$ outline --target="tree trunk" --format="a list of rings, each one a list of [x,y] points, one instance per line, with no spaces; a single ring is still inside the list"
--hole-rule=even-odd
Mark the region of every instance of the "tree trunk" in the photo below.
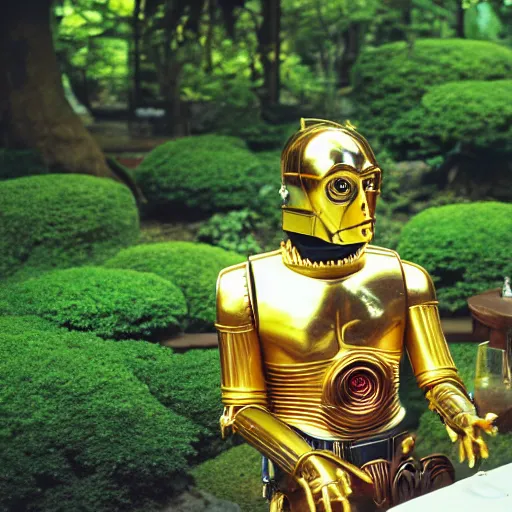
[[[136,108],[141,106],[141,82],[140,71],[141,49],[141,36],[142,38],[141,29],[140,18],[142,5],[141,4],[142,0],[135,0],[133,19],[133,88],[131,98],[132,115]]]
[[[462,3],[462,0],[459,0],[457,4],[456,23],[456,33],[458,38],[464,38],[465,36],[464,25],[464,18],[465,10]]]
[[[279,104],[280,90],[280,36],[281,0],[262,0],[262,7],[263,21],[258,33],[258,41],[259,53],[263,69],[264,78],[264,82],[261,94],[262,109],[265,110]]]
[[[101,150],[65,99],[60,73],[53,45],[50,23],[51,0],[17,0],[7,3],[0,18],[0,127],[2,131],[4,146],[12,148],[30,148],[38,150],[46,164],[55,172],[79,173],[116,178],[109,168]]]
[[[361,46],[361,23],[352,23],[343,34],[344,50],[338,66],[338,87],[345,87],[351,85],[351,70],[359,55]]]

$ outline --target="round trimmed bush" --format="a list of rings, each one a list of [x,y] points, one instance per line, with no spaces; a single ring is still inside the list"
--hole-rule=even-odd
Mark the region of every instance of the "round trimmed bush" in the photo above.
[[[188,313],[187,331],[198,331],[213,330],[216,313],[216,282],[219,272],[224,268],[242,262],[245,258],[239,254],[204,244],[188,242],[168,242],[164,243],[138,245],[122,250],[114,257],[106,262],[105,266],[112,268],[122,268],[154,273],[176,284],[183,292],[187,301]]]
[[[224,442],[220,437],[219,420],[223,408],[221,400],[220,379],[220,361],[218,349],[191,350],[183,354],[171,354],[171,350],[155,345],[156,349],[149,351],[144,343],[126,341],[115,344],[121,346],[119,353],[126,365],[160,402],[178,414],[189,419],[199,427],[199,443],[195,446],[198,452],[197,459],[203,460],[229,447],[229,443]]]
[[[0,313],[7,314],[37,315],[74,330],[88,331],[104,338],[153,338],[163,334],[170,335],[180,331],[182,322],[186,315],[186,302],[181,290],[167,280],[153,274],[129,270],[109,269],[98,267],[83,267],[49,272],[39,277],[9,284],[0,290]]]
[[[170,141],[158,147],[149,153],[137,169],[136,178],[138,183],[149,203],[148,212],[159,216],[172,216],[177,214],[191,218],[205,217],[210,214],[244,207],[252,195],[256,194],[261,186],[261,171],[258,158],[247,149],[242,141],[233,137],[210,135],[188,137]]]
[[[353,72],[353,80],[359,112],[358,116],[361,132],[385,140],[389,127],[396,119],[398,113],[409,111],[418,105],[422,96],[433,86],[451,81],[470,80],[495,80],[512,78],[512,50],[499,44],[483,41],[456,39],[425,39],[416,41],[411,48],[406,42],[396,42],[365,50],[358,59]],[[470,120],[466,119],[464,124],[470,124]]]
[[[105,347],[118,345],[86,333],[32,329],[28,320],[11,319],[16,325],[7,332],[0,328],[0,398],[2,405],[2,428],[0,432],[0,448],[2,455],[0,486],[0,510],[42,510],[49,512],[73,510],[117,511],[147,507],[157,501],[163,501],[186,482],[187,458],[195,453],[190,445],[196,439],[197,429],[191,422],[163,406],[136,377]],[[9,323],[9,318],[3,316],[1,324]],[[15,333],[16,327],[23,330]]]
[[[61,175],[32,176],[0,182],[0,277],[9,276],[23,268],[23,273],[69,267],[85,263],[95,264],[112,256],[121,248],[132,244],[137,241],[139,234],[138,213],[134,198],[128,188],[111,180],[82,175]]]
[[[48,174],[49,172],[48,166],[46,166],[37,152],[30,150],[22,150],[4,149],[0,148],[0,180],[11,179],[33,175]]]
[[[440,310],[445,313],[467,313],[467,299],[471,296],[492,288],[502,286],[504,276],[512,275],[512,261],[510,254],[512,243],[512,204],[493,202],[481,202],[479,203],[449,205],[427,209],[415,216],[404,226],[398,247],[398,251],[403,259],[411,261],[424,267],[430,273],[437,288]]]
[[[434,87],[424,95],[419,106],[398,119],[388,134],[391,148],[405,156],[430,156],[444,153],[451,149],[459,142],[478,150],[505,152],[512,153],[512,105],[510,99],[512,95],[512,80],[501,80],[499,81],[475,81],[453,82]]]

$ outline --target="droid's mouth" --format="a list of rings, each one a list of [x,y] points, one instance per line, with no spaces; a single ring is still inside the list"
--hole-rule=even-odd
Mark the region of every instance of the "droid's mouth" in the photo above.
[[[361,257],[367,244],[361,243],[342,245],[328,243],[318,238],[306,235],[288,232],[288,240],[281,243],[284,260],[289,264],[293,265],[317,267],[334,267],[343,266],[354,262]]]

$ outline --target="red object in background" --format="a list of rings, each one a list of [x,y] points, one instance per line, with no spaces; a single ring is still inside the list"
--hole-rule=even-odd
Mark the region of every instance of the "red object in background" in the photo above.
[[[144,158],[144,157],[140,156],[142,157],[115,157],[116,160],[122,165],[130,169],[134,169],[137,168]]]

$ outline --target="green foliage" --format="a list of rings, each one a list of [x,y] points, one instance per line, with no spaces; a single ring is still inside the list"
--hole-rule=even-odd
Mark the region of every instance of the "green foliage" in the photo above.
[[[122,250],[114,257],[106,262],[106,266],[112,268],[123,268],[146,272],[152,272],[176,284],[183,292],[187,301],[188,309],[188,320],[186,330],[190,332],[198,331],[213,330],[216,312],[215,303],[216,298],[215,290],[218,273],[224,268],[241,262],[245,259],[237,253],[226,251],[220,248],[198,243],[184,242],[161,243],[140,245]]]
[[[227,250],[233,251],[243,254],[254,254],[262,251],[253,234],[254,226],[258,219],[257,214],[247,209],[229,212],[226,214],[216,214],[203,224],[197,235],[197,241],[217,246]]]
[[[47,175],[22,178],[0,182],[0,277],[13,274],[21,269],[24,274],[39,271],[100,262],[115,254],[119,249],[135,242],[139,235],[138,213],[133,196],[128,188],[111,180],[82,175]]]
[[[68,332],[63,329],[43,328],[41,321],[0,316],[1,337],[0,350],[0,399],[2,403],[2,428],[0,432],[0,448],[2,452],[2,478],[0,482],[0,510],[43,510],[47,512],[70,510],[118,511],[147,506],[163,500],[182,485],[186,478],[187,458],[194,453],[191,445],[199,432],[191,422],[163,406],[127,368],[116,355],[125,343],[115,344],[85,333]],[[148,355],[160,348],[141,342],[138,347],[147,347]]]
[[[0,148],[0,180],[10,179],[33,175],[46,174],[49,172],[47,167],[43,162],[40,156],[37,152],[30,150],[13,150]]]
[[[108,269],[97,267],[82,267],[45,273],[40,277],[30,279],[19,283],[13,283],[0,290],[0,314],[34,314],[71,329],[91,332],[104,338],[154,338],[163,333],[170,335],[180,331],[182,321],[186,315],[186,306],[185,299],[180,289],[170,282],[156,275],[128,270]]]
[[[195,468],[192,472],[198,488],[214,495],[218,498],[230,501],[238,504],[243,512],[268,512],[268,503],[262,498],[261,489],[261,455],[253,448],[248,445],[244,444],[231,449],[215,458],[207,461]]]
[[[167,142],[150,152],[138,168],[136,176],[139,185],[150,204],[150,212],[166,215],[179,214],[180,218],[187,217],[198,217],[232,209],[243,208],[252,194],[257,194],[261,182],[257,158],[244,147],[244,142],[233,137],[210,135],[183,138]]]
[[[502,286],[503,277],[512,273],[512,261],[510,257],[510,248],[512,244],[512,205],[498,202],[476,202],[478,203],[452,205],[430,208],[413,217],[403,229],[398,249],[402,258],[423,266],[432,276],[437,289],[441,312],[447,313],[461,313],[467,311],[467,299],[471,296],[491,288]]]
[[[137,377],[161,403],[178,414],[191,420],[199,429],[198,433],[199,441],[196,445],[197,459],[202,460],[218,453],[230,444],[222,442],[219,427],[219,420],[222,410],[220,387],[220,360],[218,350],[203,350],[195,349],[182,354],[171,354],[171,350],[161,347],[150,352],[144,343],[122,342],[121,353],[125,363]]]
[[[491,42],[453,39],[440,40],[434,39],[416,40],[411,48],[404,42],[389,43],[376,48],[368,48],[361,55],[353,70],[353,79],[359,110],[358,118],[361,122],[361,131],[372,136],[385,139],[390,126],[400,115],[409,111],[418,105],[422,96],[433,86],[449,81],[470,80],[498,80],[512,77],[512,50]],[[472,124],[466,119],[464,124]]]
[[[459,143],[480,150],[512,153],[512,106],[509,100],[512,95],[512,80],[501,80],[497,81],[473,81],[453,82],[433,87],[422,98],[421,105],[400,117],[392,126],[388,134],[388,146],[403,157],[432,156],[446,152]]]

